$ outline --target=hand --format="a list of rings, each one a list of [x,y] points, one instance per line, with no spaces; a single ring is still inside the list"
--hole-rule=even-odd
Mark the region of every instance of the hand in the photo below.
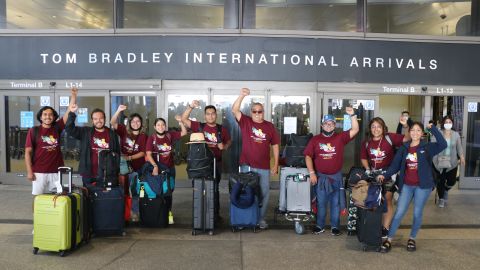
[[[318,178],[317,180],[317,175],[315,174],[310,174],[310,179],[311,185],[313,185],[317,184]]]
[[[385,178],[383,175],[378,175],[376,179],[382,183],[383,183],[383,182]]]
[[[246,88],[242,88],[241,91],[241,93],[239,93],[243,96],[247,96],[250,95],[250,89]]]
[[[159,174],[158,171],[158,166],[156,167],[154,167],[152,173],[153,176],[157,176]]]
[[[30,181],[35,181],[36,179],[35,174],[33,172],[29,172],[28,174],[27,172],[27,179]]]
[[[78,108],[77,104],[70,104],[69,107],[69,111],[74,113],[76,112]]]
[[[219,150],[223,150],[224,148],[224,144],[222,143],[218,143],[217,146]]]
[[[346,107],[346,109],[345,109],[347,114],[352,115],[355,113],[353,108],[351,107]]]
[[[117,108],[117,112],[121,112],[126,110],[128,107],[127,105],[119,105],[118,110]]]
[[[460,164],[463,166],[465,166],[466,162],[464,157],[460,157]]]
[[[179,115],[175,115],[175,120],[180,123],[181,123],[181,116]]]
[[[431,129],[433,125],[433,123],[429,123],[427,126],[428,129]]]
[[[78,88],[76,87],[72,87],[71,91],[71,95],[73,96],[77,96],[78,94]]]
[[[197,100],[193,100],[190,105],[190,107],[193,108],[191,109],[196,108],[200,106],[200,102]]]
[[[271,172],[273,175],[277,175],[278,173],[278,166],[274,166],[271,168]]]
[[[341,209],[340,215],[343,217],[347,216],[347,212],[348,213],[346,208],[342,210]]]
[[[404,128],[408,127],[407,124],[407,118],[403,117],[405,116],[400,116],[399,121],[399,122]]]

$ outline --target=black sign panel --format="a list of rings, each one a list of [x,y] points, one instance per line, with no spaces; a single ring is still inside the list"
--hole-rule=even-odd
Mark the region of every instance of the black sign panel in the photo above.
[[[480,61],[480,44],[461,44],[335,39],[279,38],[255,37],[214,37],[192,36],[186,37],[166,36],[107,36],[47,37],[43,36],[13,37],[0,37],[0,79],[166,79],[189,80],[235,80],[258,81],[329,82],[390,83],[469,85],[480,85],[477,66]]]

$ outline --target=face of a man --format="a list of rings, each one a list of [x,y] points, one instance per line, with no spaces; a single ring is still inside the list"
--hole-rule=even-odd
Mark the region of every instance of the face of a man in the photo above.
[[[325,132],[329,132],[334,131],[335,127],[335,122],[331,121],[327,121],[322,124],[322,127]]]
[[[94,112],[92,116],[92,120],[94,128],[100,130],[104,128],[105,122],[105,118],[103,113],[101,112]]]
[[[214,124],[216,123],[217,115],[215,110],[211,108],[210,108],[205,111],[205,120],[207,124]]]
[[[43,111],[41,117],[40,117],[42,124],[43,125],[48,126],[52,125],[55,118],[54,116],[54,112],[50,109],[47,109]]]
[[[251,115],[254,122],[262,122],[264,119],[264,110],[262,105],[257,105],[259,104],[255,105],[254,105],[251,110]]]

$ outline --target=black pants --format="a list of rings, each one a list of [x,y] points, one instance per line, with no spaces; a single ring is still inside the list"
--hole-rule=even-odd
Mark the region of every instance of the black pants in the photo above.
[[[435,169],[436,174],[437,172],[436,181],[437,192],[440,200],[444,198],[445,191],[451,190],[449,189],[454,186],[456,182],[456,179],[458,167],[455,168],[447,172],[446,169],[441,169],[440,172]]]

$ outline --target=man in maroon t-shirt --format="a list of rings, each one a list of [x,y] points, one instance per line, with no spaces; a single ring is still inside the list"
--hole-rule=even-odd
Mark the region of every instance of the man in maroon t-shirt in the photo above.
[[[354,138],[359,131],[359,125],[354,110],[350,107],[346,107],[346,113],[350,115],[352,124],[350,130],[335,134],[336,120],[333,115],[325,115],[322,119],[322,132],[311,139],[307,145],[304,153],[307,167],[309,171],[311,182],[315,186],[315,190],[317,195],[317,224],[313,231],[314,234],[319,234],[324,232],[327,204],[330,203],[330,211],[331,231],[332,235],[337,236],[341,234],[339,229],[340,221],[340,210],[344,215],[347,209],[340,209],[340,206],[345,207],[345,205],[341,205],[341,191],[343,184],[341,171],[343,163],[344,146]]]
[[[37,119],[41,124],[28,130],[25,145],[25,161],[27,172],[27,176],[28,180],[32,181],[32,195],[37,195],[50,192],[56,189],[57,192],[61,192],[62,188],[58,178],[58,167],[64,166],[63,158],[60,146],[60,140],[61,134],[64,129],[68,116],[69,110],[67,110],[62,119],[58,119],[58,113],[52,107],[47,106],[40,109],[37,115]],[[75,104],[77,89],[72,87],[72,96],[70,100],[70,104]]]
[[[230,136],[227,129],[216,123],[217,115],[216,107],[212,105],[205,106],[204,115],[205,121],[204,123],[196,121],[190,120],[189,117],[193,109],[199,107],[200,103],[198,100],[193,100],[182,115],[181,120],[186,127],[191,129],[194,132],[203,132],[208,145],[214,154],[216,161],[215,184],[215,215],[218,220],[221,219],[219,212],[220,207],[219,200],[219,185],[221,178],[222,170],[222,152],[228,149],[231,144]]]
[[[240,109],[243,100],[251,91],[247,88],[242,88],[240,95],[233,104],[232,111],[240,127],[242,138],[242,149],[239,164],[248,166],[242,166],[242,171],[245,171],[249,166],[252,171],[257,172],[260,176],[260,182],[263,198],[261,203],[259,228],[264,229],[269,228],[265,220],[265,216],[268,205],[270,184],[270,173],[274,174],[278,174],[279,156],[279,148],[280,138],[273,124],[264,120],[264,106],[260,103],[253,103],[251,110],[252,117],[243,114]],[[270,170],[270,145],[272,145],[274,160],[274,165]]]

